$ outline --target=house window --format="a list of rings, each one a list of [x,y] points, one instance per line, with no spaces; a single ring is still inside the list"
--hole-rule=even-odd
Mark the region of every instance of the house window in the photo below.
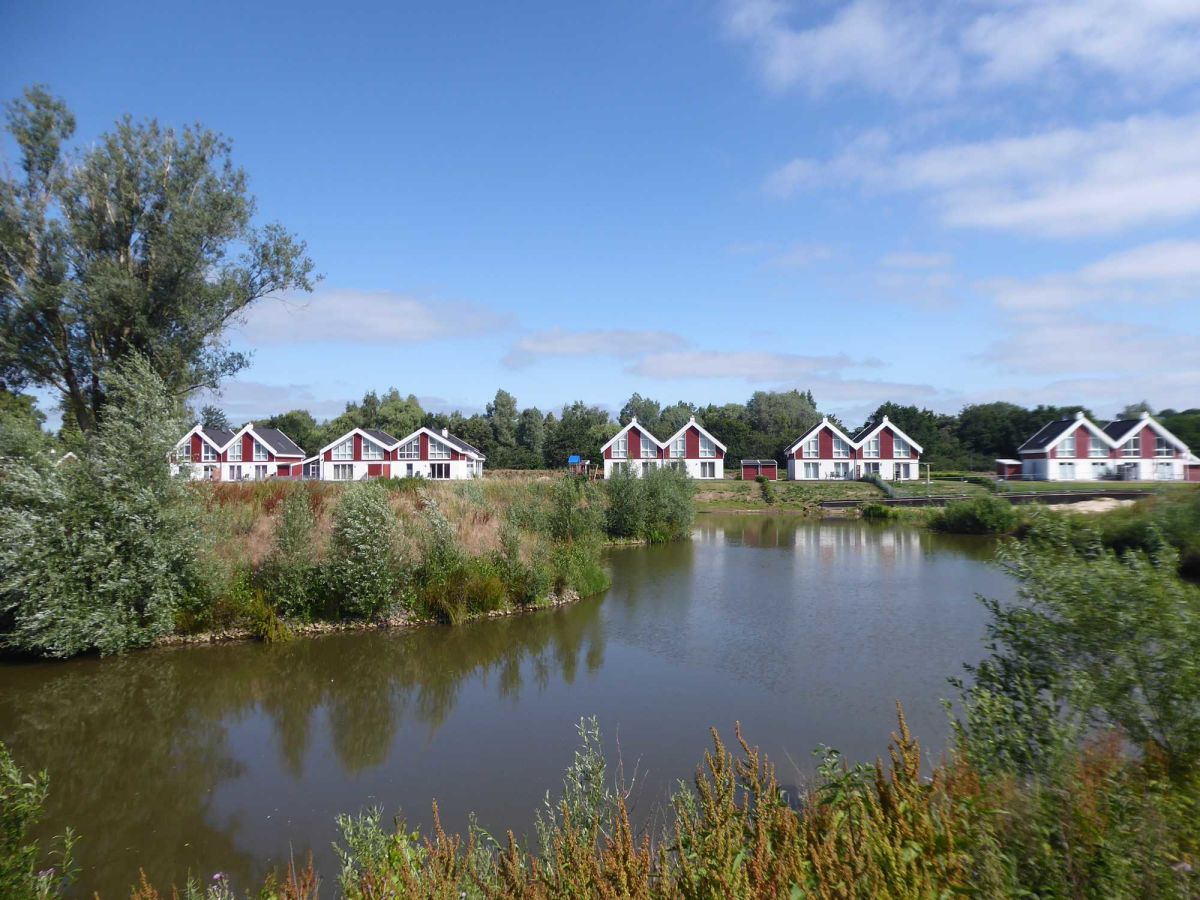
[[[254,476],[255,480],[266,480],[268,477],[268,466],[264,465],[254,465]]]
[[[614,462],[612,465],[611,470],[614,475],[627,473],[628,469],[628,462]]]
[[[218,460],[218,453],[212,446],[205,442],[202,442],[202,462],[210,462]]]
[[[253,443],[253,459],[256,461],[267,461],[269,458],[268,450],[265,446],[256,440]]]
[[[675,438],[672,443],[671,450],[671,456],[674,458],[682,458],[686,456],[686,435],[684,434]]]
[[[333,480],[338,481],[348,481],[353,479],[353,464],[333,464]]]
[[[1140,436],[1135,435],[1128,440],[1122,447],[1122,457],[1140,457]]]
[[[332,452],[332,458],[335,460],[353,460],[353,436],[335,447]]]
[[[307,479],[320,480],[320,462],[309,462],[305,467],[304,476]]]
[[[430,479],[447,480],[450,478],[450,467],[449,463],[432,463],[430,466]],[[434,442],[431,442],[431,454],[432,452],[432,446]]]
[[[383,460],[385,455],[383,449],[377,445],[369,441],[364,439],[362,445],[362,456],[364,460]]]
[[[176,459],[180,462],[190,462],[192,458],[191,449],[191,442],[190,439],[178,447],[176,453]]]
[[[243,448],[241,438],[233,442],[229,448],[227,457],[229,461],[234,461],[241,462],[243,459]]]
[[[820,464],[817,462],[805,462],[803,465],[804,479],[820,479]]]
[[[1107,477],[1107,464],[1102,462],[1092,462],[1092,477],[1098,481]]]
[[[627,459],[628,433],[621,435],[615,439],[612,449],[612,459]]]
[[[398,454],[398,458],[403,459],[420,459],[420,438],[416,437],[399,448]]]
[[[649,461],[642,461],[642,470],[643,474],[651,472],[655,467],[654,463]]]
[[[466,460],[466,473],[469,478],[473,478],[476,477],[476,464],[474,460]]]
[[[243,470],[241,465],[234,465],[229,467],[229,476],[231,481],[241,481],[243,478]]]
[[[410,478],[414,477],[414,467],[413,463],[407,463],[405,477]]]
[[[1169,457],[1173,456],[1172,450],[1166,438],[1160,436],[1156,438],[1156,448],[1155,455],[1158,457]]]
[[[640,441],[640,455],[642,459],[654,458],[656,454],[654,452],[650,438],[642,434]]]
[[[1073,434],[1063,439],[1059,448],[1059,456],[1066,457],[1074,457],[1076,454],[1076,440]]]
[[[700,462],[700,477],[710,479],[716,477],[715,470],[715,462]]]
[[[814,435],[803,443],[803,457],[808,458],[819,458],[819,435]]]
[[[850,476],[850,466],[849,462],[834,462],[834,473],[836,478],[848,479]],[[836,444],[835,446],[835,453],[836,451]]]
[[[833,439],[833,456],[836,458],[847,458],[849,455],[849,446],[845,441],[840,438],[835,436]]]
[[[1088,439],[1089,441],[1088,456],[1094,458],[1107,458],[1108,454],[1107,448],[1102,441],[1097,435],[1089,433]]]
[[[880,463],[878,462],[864,463],[864,474],[878,476],[880,475]]]
[[[206,479],[217,480],[219,475],[219,467],[214,465],[207,465],[202,468],[204,478]]]
[[[700,451],[701,458],[712,458],[716,456],[716,448],[714,443],[709,439],[701,435],[699,439]]]
[[[910,465],[906,463],[896,465],[895,470],[895,477],[900,480],[908,480],[910,477]]]
[[[877,435],[866,443],[864,450],[864,456],[867,458],[879,458],[880,454],[880,437]]]
[[[1075,476],[1075,464],[1072,462],[1061,462],[1059,465],[1059,480],[1074,480]]]
[[[904,459],[910,458],[911,454],[911,448],[908,442],[900,437],[895,436],[893,446],[893,458]]]
[[[447,460],[451,458],[451,450],[449,446],[439,441],[429,438],[429,459],[434,460]]]

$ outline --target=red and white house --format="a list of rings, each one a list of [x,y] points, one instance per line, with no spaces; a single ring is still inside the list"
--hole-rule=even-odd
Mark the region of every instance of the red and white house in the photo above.
[[[353,429],[322,448],[314,459],[304,460],[304,477],[330,481],[353,481],[377,478],[421,477],[436,480],[458,480],[482,477],[485,458],[476,448],[444,429],[439,433],[424,426],[401,440],[382,431],[373,429]]]
[[[666,456],[667,445],[657,439],[634,417],[600,448],[603,459],[603,475],[606,480],[615,472],[630,470],[638,474],[653,468],[660,468]]]
[[[1187,445],[1146,412],[1136,419],[1117,420],[1101,426],[1093,422],[1080,411],[1073,416],[1047,423],[1018,449],[1021,479],[1058,481],[1131,480],[1200,480],[1200,461],[1190,451]],[[1015,474],[1015,467],[1008,465],[1007,472]]]
[[[171,471],[173,475],[185,470],[193,480],[231,481],[235,482],[291,476],[293,467],[302,463],[304,452],[286,435],[277,429],[261,428],[249,423],[236,433],[197,425],[178,442],[171,456]]]
[[[674,465],[682,464],[689,477],[700,479],[724,479],[724,464],[727,448],[709,432],[696,422],[695,418],[691,417],[688,422],[664,442],[667,449],[667,460]]]
[[[787,449],[789,480],[854,479],[868,475],[876,475],[886,480],[915,480],[919,478],[920,458],[924,449],[885,416],[877,423],[870,423],[853,436],[848,435],[826,418],[803,435]]]

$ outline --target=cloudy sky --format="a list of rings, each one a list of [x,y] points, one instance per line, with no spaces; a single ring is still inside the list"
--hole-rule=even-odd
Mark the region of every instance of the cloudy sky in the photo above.
[[[279,220],[306,239],[324,280],[315,295],[262,305],[234,335],[237,346],[254,349],[254,365],[227,386],[221,401],[237,420],[301,405],[326,416],[366,389],[396,386],[439,408],[481,409],[498,385],[545,409],[579,398],[616,409],[633,390],[664,400],[741,401],[754,389],[812,388],[821,406],[854,421],[887,398],[949,411],[982,399],[1088,404],[1104,415],[1133,400],[1178,407],[1200,406],[1200,0],[921,0],[412,4],[110,2],[9,4],[0,41],[0,94],[10,98],[31,82],[46,82],[77,111],[80,139],[92,139],[124,112],[174,123],[199,121],[230,136],[258,198],[261,221]]]

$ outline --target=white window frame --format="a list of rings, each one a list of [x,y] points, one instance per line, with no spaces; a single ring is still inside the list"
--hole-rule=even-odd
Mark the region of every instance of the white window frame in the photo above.
[[[671,452],[671,457],[677,459],[686,457],[686,433],[679,436],[672,441]]]
[[[243,462],[243,449],[242,440],[239,438],[232,443],[228,450],[228,461]]]
[[[1058,470],[1059,480],[1076,480],[1075,462],[1067,462],[1063,461],[1058,463]]]
[[[647,473],[651,471],[655,468],[654,460],[643,460],[641,463],[641,471],[643,474]]]
[[[352,436],[347,439],[333,448],[331,456],[333,461],[352,461],[354,457],[354,437]]]
[[[715,443],[703,435],[699,435],[699,454],[701,458],[716,458],[716,448]]]
[[[624,433],[615,438],[612,448],[612,459],[628,459],[628,434]]]
[[[1074,458],[1076,455],[1076,444],[1075,435],[1071,434],[1064,438],[1060,444],[1058,455],[1062,457]]]
[[[628,461],[614,461],[612,464],[611,470],[613,474],[628,472]]]
[[[838,459],[849,459],[850,445],[841,438],[836,436],[833,437],[832,452],[833,458]]]
[[[715,461],[702,461],[700,464],[700,478],[705,479],[715,479],[716,475],[715,468]]]
[[[850,477],[851,471],[850,463],[847,461],[838,461],[834,463],[834,474],[836,478],[847,479]]]
[[[654,450],[653,443],[649,437],[643,434],[640,438],[640,458],[645,459],[655,458],[656,454]]]
[[[420,437],[418,436],[403,445],[399,448],[398,455],[398,459],[411,459],[416,460],[420,458]]]
[[[803,462],[804,479],[809,480],[820,480],[820,462],[814,461],[812,462]]]
[[[201,457],[201,462],[207,463],[219,461],[219,453],[206,441],[201,440],[201,446],[202,450]]]
[[[335,463],[332,467],[332,480],[337,481],[349,481],[353,480],[353,475],[354,467],[352,463]]]
[[[804,441],[802,452],[803,458],[814,459],[819,458],[819,433]]]
[[[1108,458],[1108,449],[1099,436],[1088,431],[1088,457],[1092,459],[1103,458]]]
[[[202,472],[205,479],[214,479],[219,475],[220,467],[217,465],[210,465],[212,464],[202,466]]]
[[[893,457],[899,459],[907,459],[911,458],[911,446],[906,440],[894,435],[893,442]]]
[[[254,480],[259,481],[265,480],[269,477],[268,467],[267,465],[254,465]]]
[[[253,458],[256,462],[260,461],[264,462],[269,460],[269,452],[267,447],[257,440],[253,440]]]
[[[1122,445],[1122,458],[1139,458],[1141,453],[1140,442],[1140,435],[1134,435]]]
[[[450,462],[438,462],[430,464],[430,478],[436,480],[449,480],[451,476],[450,473]],[[432,443],[431,445],[431,453],[432,451]]]
[[[904,462],[903,464],[899,464],[894,467],[894,477],[898,480],[908,480],[910,477],[910,464]]]
[[[363,438],[362,447],[362,456],[363,460],[378,461],[385,459],[385,451],[375,443]]]
[[[879,476],[881,471],[880,464],[877,460],[876,462],[870,462],[864,463],[864,473]]]
[[[877,434],[864,445],[864,458],[869,458],[876,459],[880,458],[880,436]]]
[[[1169,442],[1164,436],[1156,436],[1155,458],[1173,458],[1173,451]]]
[[[232,481],[239,481],[243,480],[243,468],[241,464],[229,466],[229,479]]]
[[[452,452],[449,445],[433,438],[429,438],[428,444],[429,448],[427,457],[431,460],[451,460]]]
[[[176,451],[176,458],[177,462],[185,462],[189,463],[192,461],[191,440],[190,438],[179,446]]]

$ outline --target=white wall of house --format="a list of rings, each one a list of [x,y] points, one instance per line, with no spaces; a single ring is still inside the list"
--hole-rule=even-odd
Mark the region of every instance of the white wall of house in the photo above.
[[[708,480],[724,479],[724,460],[720,458],[703,459],[667,460],[663,462],[683,462],[688,476],[695,479]],[[710,468],[706,468],[703,464],[711,464]]]
[[[483,477],[484,461],[460,460],[432,461],[398,460],[337,462],[322,460],[320,479],[326,481],[356,481],[368,478],[369,465],[382,465],[390,467],[390,477],[396,478],[413,477],[427,478],[433,480],[462,480]],[[440,467],[435,471],[434,466]]]
[[[871,464],[878,464],[878,475],[885,480],[920,480],[920,465],[918,460],[907,461],[902,460],[824,459],[797,459],[793,457],[788,460],[788,480],[817,480],[856,479],[867,473]]]
[[[1041,459],[1024,459],[1022,466],[1022,475],[1025,480],[1065,481],[1140,480],[1184,480],[1186,476],[1185,461],[1179,458],[1125,458],[1105,459],[1081,457],[1075,458]]]
[[[186,470],[190,480],[218,480],[222,482],[265,480],[275,475],[281,463],[277,462],[266,463],[244,462],[201,462],[171,464],[170,470],[172,475],[176,475]]]
[[[666,461],[657,459],[610,459],[606,458],[603,462],[603,472],[605,480],[610,478],[616,469],[627,465],[629,469],[639,476],[646,467],[659,468]]]

